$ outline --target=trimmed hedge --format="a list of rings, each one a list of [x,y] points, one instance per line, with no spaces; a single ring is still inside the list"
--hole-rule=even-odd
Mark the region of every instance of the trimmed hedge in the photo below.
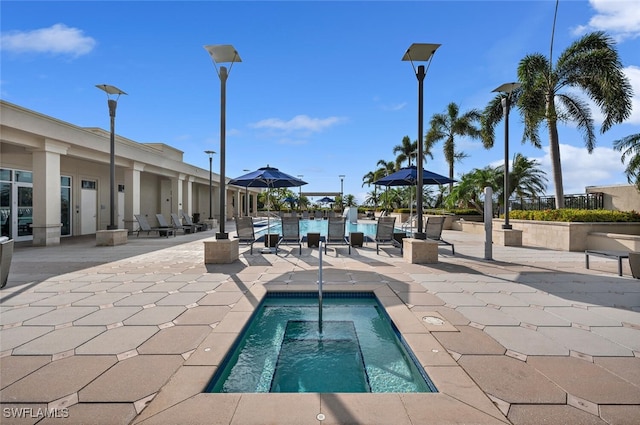
[[[509,217],[513,219],[544,221],[577,222],[640,222],[640,214],[635,211],[627,211],[593,210],[571,209],[553,209],[551,210],[516,210],[510,211]]]

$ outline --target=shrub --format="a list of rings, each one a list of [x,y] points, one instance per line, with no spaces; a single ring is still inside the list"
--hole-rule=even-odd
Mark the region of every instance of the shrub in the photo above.
[[[509,212],[509,217],[513,219],[544,221],[579,222],[640,222],[640,214],[635,211],[631,211],[627,212],[623,211],[599,210],[563,209],[554,209],[552,210],[514,210]]]

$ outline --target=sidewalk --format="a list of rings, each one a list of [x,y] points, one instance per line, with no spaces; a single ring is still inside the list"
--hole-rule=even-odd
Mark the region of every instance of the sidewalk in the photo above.
[[[493,246],[493,261],[483,260],[484,244],[481,236],[445,230],[443,238],[455,244],[456,255],[442,245],[438,265],[415,265],[404,262],[397,248],[383,246],[378,256],[373,243],[347,253],[347,248],[330,246],[324,260],[324,279],[328,289],[372,288],[403,305],[392,308],[401,322],[397,324],[441,392],[437,394],[200,394],[265,289],[276,290],[317,286],[318,249],[284,247],[284,255],[250,253],[241,245],[240,261],[229,265],[203,265],[203,240],[215,236],[213,231],[167,238],[130,236],[126,246],[95,247],[95,237],[64,239],[59,247],[16,246],[8,286],[0,291],[0,398],[3,424],[105,424],[216,423],[233,424],[294,423],[390,423],[637,424],[640,417],[640,280],[632,279],[627,262],[619,278],[615,261],[593,256],[587,271],[582,253]],[[39,410],[58,416],[44,419]]]

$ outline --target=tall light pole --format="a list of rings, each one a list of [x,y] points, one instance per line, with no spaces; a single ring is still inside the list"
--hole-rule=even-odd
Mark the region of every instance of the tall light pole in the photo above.
[[[301,186],[299,186],[299,197],[298,206],[300,211],[302,211],[302,203],[301,190]],[[298,178],[301,179],[305,176],[302,175],[297,175]]]
[[[249,185],[245,186],[245,210],[246,216],[249,216],[249,207],[248,190],[248,186]],[[247,169],[243,169],[243,172],[248,172],[251,170]]]
[[[424,65],[419,65],[416,71],[413,61],[428,61],[429,67],[435,51],[441,46],[439,44],[413,43],[406,51],[401,61],[410,61],[416,75],[418,82],[418,136],[417,143],[418,147],[417,170],[416,202],[417,208],[417,230],[413,235],[415,239],[426,239],[426,235],[423,231],[423,146],[423,82],[426,75],[426,71]]]
[[[117,104],[117,101],[121,95],[126,93],[114,86],[105,84],[100,84],[95,86],[107,94],[110,119],[110,224],[107,226],[107,230],[113,230],[118,229],[118,225],[115,222],[116,213],[115,192],[115,120]],[[111,99],[110,95],[118,95],[115,99]]]
[[[228,239],[228,233],[225,232],[225,210],[226,206],[225,171],[225,153],[226,131],[226,81],[231,68],[235,62],[241,62],[241,58],[239,57],[238,53],[232,45],[205,45],[204,47],[210,55],[212,59],[221,83],[221,107],[220,130],[220,228],[219,233],[216,233],[216,239]],[[217,67],[217,63],[230,63],[229,71],[225,66]]]
[[[208,219],[211,220],[213,219],[212,212],[212,162],[213,156],[217,152],[210,150],[203,151],[208,155],[209,159],[209,215]]]
[[[345,176],[346,175],[339,175],[339,176],[341,183],[340,198],[341,196],[341,212],[345,211],[344,210],[344,206],[343,189],[343,183]]]
[[[503,114],[505,126],[504,127],[504,187],[503,185],[504,195],[505,221],[501,228],[506,229],[512,229],[512,227],[509,223],[509,206],[508,202],[509,198],[509,136],[508,132],[509,124],[509,112],[512,92],[521,86],[521,84],[516,82],[509,83],[505,83],[492,91],[502,93],[506,95],[501,99],[501,103],[503,110]]]

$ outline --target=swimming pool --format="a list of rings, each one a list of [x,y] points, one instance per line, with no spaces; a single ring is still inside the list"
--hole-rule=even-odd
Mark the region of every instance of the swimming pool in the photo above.
[[[300,235],[303,236],[309,233],[320,233],[321,235],[326,237],[328,232],[328,220],[300,220]],[[366,236],[375,237],[377,224],[375,223],[364,223],[360,222],[354,223],[347,222],[345,228],[345,236],[352,232],[361,232]],[[282,233],[282,228],[280,220],[275,219],[270,221],[269,229],[269,233]],[[256,228],[255,233],[256,237],[263,236],[267,231],[267,225],[260,228]]]
[[[395,392],[437,392],[424,370],[416,363],[415,357],[402,341],[399,333],[374,295],[370,292],[348,293],[324,292],[322,332],[319,331],[317,293],[269,293],[261,303],[248,326],[214,375],[205,392],[222,393],[263,392],[372,392],[376,393]]]

